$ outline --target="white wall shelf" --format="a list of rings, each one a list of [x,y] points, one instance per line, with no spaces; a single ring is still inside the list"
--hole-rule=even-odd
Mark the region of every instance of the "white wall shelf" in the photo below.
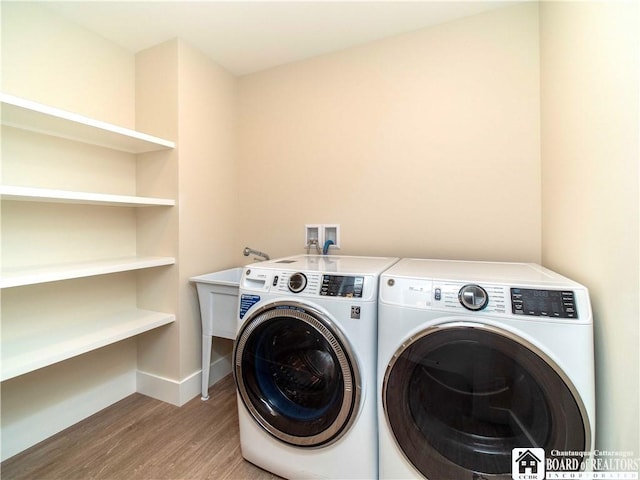
[[[150,135],[108,123],[4,93],[0,93],[0,97],[2,109],[2,124],[13,127],[108,148],[131,153],[142,153],[175,148],[174,142]]]
[[[28,85],[35,96],[30,99],[0,92],[0,116],[4,181],[0,183],[3,243],[0,288],[2,292],[0,355],[0,382],[16,406],[3,413],[3,455],[15,453],[76,422],[80,415],[90,414],[136,390],[135,372],[140,369],[155,370],[155,351],[163,348],[170,357],[173,346],[164,343],[165,335],[176,328],[178,304],[172,295],[176,280],[178,211],[174,208],[178,202],[177,151],[175,142],[80,114],[90,112],[81,102],[83,95],[67,97],[70,103],[60,104],[52,90],[43,83],[42,89]],[[100,98],[95,109],[103,120],[120,117],[126,126],[133,126],[137,120],[156,125],[160,132],[177,132],[170,118],[151,117],[159,106],[154,91],[144,109],[140,103],[128,104],[139,85],[119,85],[104,90],[108,98]],[[55,429],[40,430],[41,419],[53,410],[56,415]],[[32,399],[29,392],[42,386],[42,374],[46,376],[44,394]],[[87,366],[98,362],[106,368],[87,373]],[[67,407],[83,403],[83,413]],[[61,73],[73,77],[73,66]],[[107,86],[111,78],[95,78]],[[126,73],[136,73],[131,62]],[[104,59],[111,62],[111,48]]]
[[[39,327],[27,324],[15,312],[20,310],[15,304],[5,310],[13,313],[3,319],[2,358],[1,377],[3,381],[140,334],[175,321],[175,314],[132,308],[137,292],[120,290],[120,297],[114,299],[113,310],[120,313],[110,315],[100,314],[86,316],[88,305],[80,305],[62,318],[53,311],[50,319],[42,318]],[[129,153],[136,154],[171,149],[176,146],[173,142],[14,96],[0,93],[2,112],[2,125]],[[161,267],[175,264],[175,257],[137,255],[85,261],[4,268],[0,276],[0,288],[4,289]],[[1,201],[91,205],[121,207],[173,207],[176,203],[175,199],[113,194],[87,191],[74,191],[15,185],[0,185],[0,197]],[[73,292],[62,287],[61,293],[75,299]],[[77,227],[83,225],[82,216],[76,216]],[[56,229],[55,225],[47,224],[41,228]],[[20,158],[7,158],[6,161],[18,162]],[[15,211],[7,209],[7,215],[16,215]],[[103,304],[96,302],[96,313]],[[48,164],[44,157],[42,165]]]
[[[32,335],[28,335],[15,339],[3,340],[2,353],[1,381],[4,381],[36,370],[73,357],[140,334],[175,321],[175,315],[170,314],[137,309],[112,316],[103,317],[72,323],[63,328],[55,328]]]
[[[145,197],[85,192],[72,191],[4,185],[0,185],[0,199],[5,200],[42,202],[49,203],[72,203],[76,204],[133,207],[166,206],[175,206],[175,200],[171,199]]]
[[[105,260],[41,266],[7,269],[3,271],[0,280],[0,288],[9,288],[79,278],[150,268],[175,264],[175,257],[150,257],[136,256]]]

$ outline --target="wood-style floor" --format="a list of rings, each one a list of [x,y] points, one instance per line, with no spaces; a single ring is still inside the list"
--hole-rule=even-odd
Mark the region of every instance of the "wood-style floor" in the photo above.
[[[173,479],[196,480],[204,479],[227,480],[275,480],[280,478],[258,468],[241,457],[235,391],[232,377],[228,376],[210,389],[210,399],[202,402],[198,396],[180,408],[139,394],[132,395],[98,413],[2,463],[0,473],[2,480],[26,479],[31,480],[82,480],[93,479],[116,480],[152,480]]]

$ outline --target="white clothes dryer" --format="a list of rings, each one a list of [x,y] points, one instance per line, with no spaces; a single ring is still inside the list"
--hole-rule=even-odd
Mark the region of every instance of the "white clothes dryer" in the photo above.
[[[423,478],[434,480],[513,479],[514,449],[542,448],[548,456],[554,451],[571,452],[593,451],[595,413],[593,332],[592,315],[587,288],[536,264],[403,259],[381,275],[379,301],[378,401],[380,479]]]
[[[376,392],[377,307],[379,275],[399,259],[392,258],[302,255],[294,257],[252,264],[244,268],[239,289],[238,330],[234,347],[232,368],[237,387],[241,447],[244,458],[261,468],[286,478],[374,479],[378,476]]]

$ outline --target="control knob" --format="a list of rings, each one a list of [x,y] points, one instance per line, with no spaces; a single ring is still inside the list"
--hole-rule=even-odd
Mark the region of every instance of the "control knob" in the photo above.
[[[294,293],[298,293],[304,290],[307,284],[307,277],[302,273],[298,272],[291,275],[288,282],[288,287],[290,291]]]
[[[483,309],[487,306],[489,299],[487,292],[482,287],[472,284],[463,286],[459,291],[458,298],[460,303],[467,309],[473,311],[478,311]]]

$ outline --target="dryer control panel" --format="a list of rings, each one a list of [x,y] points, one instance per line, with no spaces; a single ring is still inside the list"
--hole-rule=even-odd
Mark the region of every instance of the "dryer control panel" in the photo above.
[[[523,315],[562,318],[577,318],[577,312],[574,292],[569,290],[549,290],[518,288],[511,288],[511,297],[512,313],[518,315]]]
[[[579,320],[578,305],[583,305],[585,299],[581,292],[567,289],[536,288],[480,283],[457,282],[433,279],[390,278],[383,275],[380,291],[381,300],[385,303],[411,307],[480,315],[514,315],[527,317],[550,318],[566,320]]]
[[[432,305],[436,308],[440,307],[449,310],[454,310],[460,312],[469,312],[470,311],[502,314],[506,313],[506,304],[505,300],[506,294],[505,287],[498,285],[485,285],[469,284],[461,282],[446,282],[434,281],[433,287],[433,296]]]

